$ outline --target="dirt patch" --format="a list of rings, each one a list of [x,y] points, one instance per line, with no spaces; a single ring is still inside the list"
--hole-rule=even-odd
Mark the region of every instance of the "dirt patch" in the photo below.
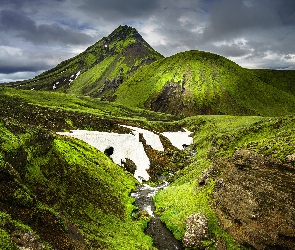
[[[212,197],[214,200],[214,209],[218,217],[223,228],[234,237],[237,241],[243,245],[258,249],[295,249],[295,187],[295,169],[293,164],[286,164],[276,159],[262,155],[252,151],[242,149],[235,152],[230,159],[218,159],[205,174],[215,179],[215,188]],[[198,181],[202,184],[206,183],[206,179],[202,175],[203,180]]]

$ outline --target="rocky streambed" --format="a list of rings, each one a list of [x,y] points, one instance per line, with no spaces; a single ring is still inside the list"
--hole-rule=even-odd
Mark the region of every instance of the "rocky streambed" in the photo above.
[[[153,162],[157,156],[157,152],[162,152],[163,156],[165,150],[160,137],[161,136],[165,137],[178,151],[183,149],[192,143],[193,138],[190,136],[191,132],[185,129],[182,131],[157,133],[136,127],[121,125],[119,126],[129,129],[130,133],[112,133],[96,131],[77,130],[73,130],[70,132],[59,132],[60,135],[69,136],[82,140],[103,152],[110,152],[107,154],[116,164],[121,165],[128,160],[133,162],[135,166],[134,177],[140,182],[149,181],[151,172],[149,170]],[[168,186],[168,182],[165,182],[157,187],[152,187],[146,184],[141,184],[137,186],[136,192],[131,193],[131,195],[135,200],[134,204],[137,208],[139,214],[145,214],[151,218],[146,229],[146,234],[153,238],[154,246],[160,250],[169,250],[184,249],[182,243],[175,238],[170,230],[163,224],[158,216],[154,213],[155,209],[153,198],[159,190],[163,189]],[[171,157],[176,157],[173,153]]]
[[[161,221],[159,217],[154,213],[155,207],[153,202],[153,198],[159,190],[166,188],[168,186],[168,182],[164,182],[164,183],[156,187],[152,187],[146,184],[142,184],[137,186],[136,192],[131,193],[131,197],[135,198],[135,204],[138,208],[138,213],[148,213],[150,217],[150,221],[146,229],[146,234],[153,238],[153,242],[155,247],[160,250],[174,250],[178,249],[180,250],[184,249],[182,243],[175,238],[172,233]]]

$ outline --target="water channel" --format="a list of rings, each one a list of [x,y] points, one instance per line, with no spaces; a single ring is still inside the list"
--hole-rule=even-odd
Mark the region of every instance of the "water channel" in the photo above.
[[[135,198],[135,206],[137,206],[139,211],[144,210],[148,212],[151,217],[151,219],[146,229],[146,234],[153,238],[153,242],[155,247],[160,250],[184,250],[182,243],[175,238],[172,233],[161,221],[159,217],[154,213],[155,207],[153,202],[153,198],[159,190],[163,189],[168,186],[168,182],[164,182],[163,184],[156,187],[152,187],[146,184],[142,184],[137,186],[136,192],[131,193],[131,197]]]
[[[82,140],[95,147],[104,153],[106,149],[112,149],[111,156],[110,158],[119,165],[127,158],[133,161],[137,167],[134,176],[140,182],[149,180],[149,176],[146,170],[149,168],[150,162],[146,154],[143,146],[139,139],[139,133],[143,134],[147,144],[151,146],[154,149],[160,151],[164,151],[164,148],[160,140],[159,135],[144,129],[123,125],[119,125],[123,127],[129,128],[132,132],[128,134],[121,134],[95,131],[77,130],[73,130],[69,132],[60,132],[57,134],[74,137],[81,140]],[[135,206],[137,206],[139,211],[146,210],[151,217],[151,219],[146,230],[146,234],[153,238],[154,246],[160,250],[182,250],[184,249],[181,242],[175,239],[172,233],[161,221],[159,217],[154,213],[155,209],[153,198],[159,190],[163,189],[168,186],[168,182],[164,182],[163,184],[156,187],[152,187],[146,184],[141,184],[137,186],[136,192],[131,193],[131,196],[135,198]],[[164,132],[163,135],[169,139],[174,146],[181,150],[183,149],[183,145],[190,145],[193,139],[190,136],[191,132],[187,130],[176,132]]]

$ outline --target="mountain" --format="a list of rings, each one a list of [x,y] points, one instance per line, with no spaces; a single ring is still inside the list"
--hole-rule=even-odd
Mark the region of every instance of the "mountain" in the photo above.
[[[295,249],[295,160],[294,71],[253,70],[245,69],[225,58],[215,54],[199,51],[187,51],[165,58],[151,48],[132,27],[123,26],[81,54],[62,63],[32,80],[0,86],[0,249],[10,250],[21,249],[76,249],[80,250],[112,249],[155,249],[156,238],[152,239],[147,229],[149,225],[157,232],[150,216],[158,216],[163,223],[187,249]],[[61,136],[58,132],[76,130],[101,131],[106,135],[134,133],[129,126],[148,130],[159,135],[165,151],[154,150],[143,133],[138,134],[138,142],[141,142],[150,161],[149,175],[151,181],[141,186],[132,174],[136,165],[129,159],[121,166],[114,163],[106,154],[75,138]],[[163,136],[163,132],[190,130],[193,143],[181,150],[175,147]],[[147,198],[153,201],[156,209],[152,215],[149,204],[144,210],[137,207],[138,196],[130,193],[136,189],[144,191],[144,206]],[[166,177],[169,185],[152,197],[142,188],[149,184],[153,193]],[[118,143],[118,147],[125,148],[125,143]]]
[[[221,114],[244,115],[259,115],[268,116],[289,114],[293,112],[295,105],[294,91],[289,91],[294,86],[286,87],[281,87],[275,82],[270,81],[272,78],[268,71],[253,71],[243,68],[231,61],[221,56],[207,52],[199,51],[186,51],[157,61],[152,64],[140,69],[131,77],[120,86],[115,93],[116,98],[116,102],[126,105],[150,109],[154,111],[164,112],[172,114],[181,114],[185,116],[201,114]],[[291,73],[285,72],[286,76]]]
[[[90,95],[96,97],[106,96],[111,93],[126,79],[141,67],[163,57],[150,46],[134,28],[127,26],[120,26],[108,36],[103,38],[80,54],[72,58],[62,62],[52,69],[41,74],[33,79],[12,84],[12,86],[22,89],[61,91],[70,93]]]
[[[54,68],[30,80],[11,84],[11,86],[23,89],[45,90],[80,95],[85,95],[137,108],[142,108],[154,111],[183,116],[203,114],[255,115],[272,116],[292,114],[295,107],[295,90],[293,82],[294,71],[256,70],[245,69],[226,58],[212,53],[200,51],[187,51],[165,58],[151,47],[134,28],[127,26],[120,26],[107,37],[105,37],[75,57],[62,62]]]
[[[294,82],[295,76],[295,70],[281,70],[261,69],[252,69],[248,70],[250,71],[255,75],[262,81],[275,87],[276,88],[292,94],[295,95],[295,86]]]

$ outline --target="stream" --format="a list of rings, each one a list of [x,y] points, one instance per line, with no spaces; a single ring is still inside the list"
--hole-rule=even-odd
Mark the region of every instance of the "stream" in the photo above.
[[[131,197],[136,198],[134,203],[136,207],[137,206],[139,211],[144,210],[148,212],[151,217],[151,219],[146,229],[146,234],[153,238],[153,244],[157,249],[162,250],[184,250],[182,243],[176,239],[171,232],[154,212],[155,211],[155,207],[153,202],[153,198],[159,190],[166,188],[168,186],[168,182],[164,182],[164,183],[156,187],[152,187],[146,184],[142,184],[138,186],[136,192],[131,193]]]
[[[82,140],[101,151],[106,153],[111,158],[113,162],[121,166],[123,161],[129,159],[133,161],[136,166],[136,170],[134,176],[139,182],[146,181],[150,178],[147,171],[150,166],[150,161],[146,153],[143,145],[139,137],[142,133],[147,145],[151,146],[154,150],[161,151],[165,151],[158,133],[154,133],[151,131],[136,127],[120,125],[122,127],[128,128],[131,132],[125,134],[82,130],[72,130],[69,132],[57,132],[57,134],[73,137]],[[168,186],[168,182],[164,182],[163,184],[156,187],[152,187],[146,184],[138,185],[136,192],[131,193],[131,197],[135,198],[134,206],[137,206],[139,211],[146,210],[151,217],[145,232],[153,239],[154,247],[160,250],[184,250],[183,246],[181,241],[176,240],[171,231],[163,224],[158,216],[154,214],[155,208],[153,201],[153,198],[159,190],[163,189]],[[160,133],[164,136],[172,143],[172,145],[181,150],[185,147],[183,146],[192,144],[193,139],[190,131],[183,129],[183,131],[173,132],[166,132]]]

